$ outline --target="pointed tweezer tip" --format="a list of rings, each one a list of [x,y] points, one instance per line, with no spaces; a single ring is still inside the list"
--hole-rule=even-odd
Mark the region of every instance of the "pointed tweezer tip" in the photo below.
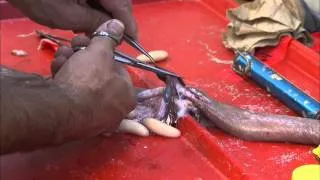
[[[141,44],[128,35],[126,34],[124,34],[124,39],[133,47],[146,56],[154,63],[155,63],[155,61],[153,57],[143,48]]]

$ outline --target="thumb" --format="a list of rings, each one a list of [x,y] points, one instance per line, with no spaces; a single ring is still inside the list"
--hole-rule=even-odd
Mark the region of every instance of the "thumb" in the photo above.
[[[88,47],[87,46],[88,51],[92,51],[96,50],[100,51],[100,50],[102,47],[105,51],[113,49],[111,50],[113,50],[117,44],[117,42],[110,37],[106,36],[98,36],[100,35],[93,37]],[[124,27],[123,23],[118,20],[114,19],[113,19],[104,23],[98,27],[96,31],[99,32],[106,32],[112,35],[113,36],[119,37],[119,39],[122,39],[125,27]]]
[[[105,68],[111,68],[105,70],[116,71],[115,61],[113,59],[113,53],[114,49],[117,44],[114,39],[111,38],[107,36],[96,36],[91,39],[89,46],[86,49],[87,53],[90,54],[91,57],[95,57],[96,60],[104,62],[103,63]],[[99,26],[96,31],[99,32],[106,32],[111,34],[114,36],[119,36],[121,39],[124,32],[124,25],[118,20],[113,19],[106,22]]]

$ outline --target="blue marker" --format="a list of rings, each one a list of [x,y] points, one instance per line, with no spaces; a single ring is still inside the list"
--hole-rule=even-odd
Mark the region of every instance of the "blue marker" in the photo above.
[[[289,107],[304,117],[315,119],[320,119],[320,104],[319,102],[302,91],[289,82],[284,78],[269,67],[257,59],[253,56],[247,53],[242,53],[238,52],[235,61],[233,65],[233,70],[240,74],[248,76],[257,83],[264,88],[271,94],[283,102]]]

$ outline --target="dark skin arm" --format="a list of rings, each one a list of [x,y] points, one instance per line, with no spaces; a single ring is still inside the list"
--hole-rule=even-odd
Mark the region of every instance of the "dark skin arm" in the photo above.
[[[100,26],[104,22],[113,18],[117,19],[124,23],[126,33],[132,37],[137,39],[137,27],[136,22],[132,14],[132,5],[131,0],[53,0],[8,0],[8,2],[18,8],[25,15],[34,21],[42,25],[47,26],[51,28],[56,28],[66,30],[71,30],[75,32],[85,32],[90,34]]]
[[[12,70],[2,67],[0,72],[1,88],[1,132],[0,136],[1,148],[1,154],[10,153],[20,151],[28,151],[49,146],[57,145],[71,141],[95,136],[103,132],[109,132],[116,129],[121,120],[132,110],[135,104],[134,91],[128,78],[122,74],[124,70],[119,70],[119,67],[112,58],[113,54],[114,42],[107,38],[97,37],[92,39],[87,49],[73,54],[57,73],[53,80],[46,80],[37,75],[28,74]],[[125,30],[123,26],[116,26],[112,23],[108,22],[99,27],[100,30],[121,34]]]
[[[33,75],[30,75],[15,71],[6,69],[4,66],[1,69],[1,137],[1,154],[19,151],[31,150],[38,147],[62,143],[68,139],[73,140],[72,134],[68,134],[68,127],[70,133],[81,127],[82,122],[78,120],[75,124],[77,112],[79,116],[89,116],[84,112],[80,113],[84,105],[80,105],[83,103],[78,103],[71,97],[60,87],[55,83],[45,80],[41,77]],[[10,72],[8,75],[3,75],[4,70]]]

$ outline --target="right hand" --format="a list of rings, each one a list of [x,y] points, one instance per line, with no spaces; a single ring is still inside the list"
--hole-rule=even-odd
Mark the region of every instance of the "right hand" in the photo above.
[[[86,46],[87,48],[74,53],[72,48],[64,46],[59,48],[56,54],[56,57],[51,66],[54,76],[53,81],[57,82],[61,87],[65,87],[71,93],[71,97],[75,98],[76,101],[83,105],[83,108],[93,116],[90,123],[92,125],[96,125],[93,128],[100,132],[110,132],[115,130],[118,126],[120,122],[135,106],[135,93],[129,75],[121,65],[114,61],[113,57],[113,53],[116,43],[111,39],[107,37],[95,37],[91,40],[87,37],[82,35],[77,37],[72,40],[72,46]],[[124,26],[119,20],[110,20],[98,27],[97,31],[103,31],[111,33],[115,35],[123,36]]]
[[[125,30],[127,34],[134,38],[137,38],[137,25],[135,19],[132,14],[132,5],[131,0],[62,0],[7,0],[20,10],[27,16],[36,22],[42,25],[48,26],[51,28],[56,28],[66,30],[71,30],[75,32],[83,32],[91,34],[95,30],[104,22],[113,18],[119,19],[125,26]],[[91,7],[88,2],[94,6],[96,7]]]

